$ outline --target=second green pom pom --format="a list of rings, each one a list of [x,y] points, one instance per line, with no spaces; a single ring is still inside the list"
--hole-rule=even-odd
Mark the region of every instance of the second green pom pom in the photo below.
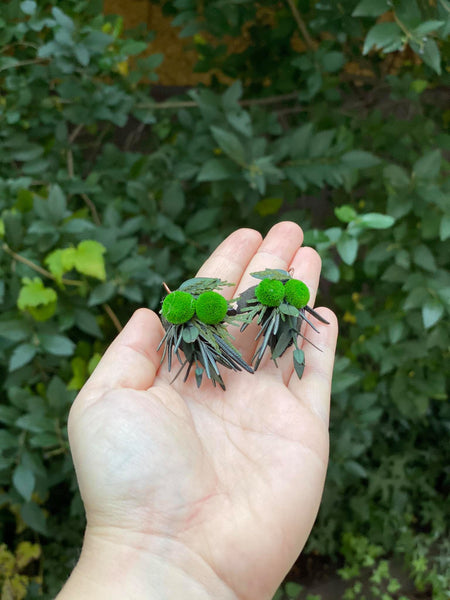
[[[190,320],[193,316],[195,312],[195,306],[196,302],[194,297],[189,293],[178,290],[170,293],[165,298],[162,304],[161,312],[163,316],[169,323],[176,324],[181,324]]]
[[[285,291],[282,281],[274,279],[267,278],[262,280],[255,290],[255,295],[261,304],[271,307],[275,307],[280,305],[284,297]]]
[[[228,309],[228,304],[225,298],[219,293],[212,291],[208,291],[199,295],[197,299],[195,310],[198,320],[204,323],[212,325],[220,323],[224,318]]]
[[[287,302],[296,308],[300,309],[307,305],[310,298],[310,294],[307,285],[303,282],[297,279],[289,279],[286,283],[284,287],[285,291],[285,297]]]

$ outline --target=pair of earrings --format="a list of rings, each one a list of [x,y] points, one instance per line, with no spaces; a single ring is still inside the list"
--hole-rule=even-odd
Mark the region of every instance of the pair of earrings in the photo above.
[[[161,362],[167,357],[169,373],[172,368],[173,356],[176,356],[181,366],[175,380],[187,364],[184,382],[194,366],[197,386],[201,385],[203,375],[226,390],[218,365],[237,371],[245,370],[250,373],[256,372],[268,346],[274,363],[292,344],[294,348],[293,359],[296,373],[301,379],[305,364],[304,352],[298,345],[298,335],[318,348],[300,332],[302,321],[307,322],[314,330],[319,331],[308,318],[306,312],[312,315],[321,322],[327,324],[326,320],[307,305],[310,297],[308,288],[304,282],[294,278],[285,270],[268,269],[251,275],[261,281],[247,290],[237,298],[228,301],[215,290],[231,284],[216,278],[196,278],[187,280],[175,292],[169,292],[163,301],[160,313],[165,333],[157,349],[165,344]],[[239,325],[243,332],[254,319],[260,328],[255,340],[261,340],[249,366],[232,343],[232,338],[227,329],[227,325]]]

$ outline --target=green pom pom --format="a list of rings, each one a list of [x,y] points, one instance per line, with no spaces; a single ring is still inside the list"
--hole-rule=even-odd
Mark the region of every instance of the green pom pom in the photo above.
[[[285,297],[287,302],[296,308],[300,309],[307,305],[310,298],[310,293],[307,285],[303,282],[297,279],[289,279],[286,283],[284,287],[285,291]]]
[[[167,321],[173,324],[181,324],[190,320],[193,316],[195,312],[195,306],[196,302],[194,297],[189,293],[181,291],[174,291],[166,296],[162,304],[161,313]]]
[[[281,280],[267,278],[262,280],[255,290],[255,295],[261,304],[271,307],[275,307],[280,305],[284,297],[285,293],[284,286]]]
[[[219,293],[212,291],[207,291],[198,296],[195,309],[197,317],[203,323],[212,325],[220,323],[224,318],[228,309],[228,304],[225,298]]]

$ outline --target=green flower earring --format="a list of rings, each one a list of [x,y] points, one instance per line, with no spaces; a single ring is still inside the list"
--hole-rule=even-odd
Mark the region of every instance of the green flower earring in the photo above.
[[[300,330],[303,321],[307,322],[316,332],[320,332],[307,317],[307,312],[324,324],[330,324],[307,304],[310,298],[309,290],[305,283],[292,277],[287,271],[275,269],[268,269],[260,272],[252,273],[253,277],[261,280],[259,284],[251,287],[240,296],[237,302],[236,313],[243,322],[241,331],[245,330],[254,319],[261,328],[255,339],[261,341],[253,357],[254,370],[257,370],[267,348],[271,349],[271,358],[276,362],[292,344],[294,348],[293,359],[296,373],[301,379],[305,366],[305,358],[303,350],[298,346],[298,335],[319,350],[321,350],[303,335]]]
[[[219,364],[235,371],[245,370],[253,374],[253,368],[245,362],[239,352],[231,343],[232,338],[225,325],[234,323],[233,311],[224,297],[215,290],[230,284],[216,278],[194,278],[186,281],[175,291],[169,292],[162,302],[161,317],[165,332],[157,350],[164,344],[164,348],[161,363],[167,355],[169,373],[172,368],[174,354],[182,365],[174,379],[188,366],[183,380],[186,381],[194,365],[197,386],[200,387],[204,373],[214,386],[218,385],[225,391],[225,386],[219,370]]]

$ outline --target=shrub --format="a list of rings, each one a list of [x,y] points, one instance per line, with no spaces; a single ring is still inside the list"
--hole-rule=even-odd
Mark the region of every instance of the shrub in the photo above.
[[[53,597],[77,558],[84,517],[68,449],[66,419],[72,400],[119,329],[137,306],[160,307],[162,280],[175,287],[191,274],[222,238],[238,226],[252,226],[264,231],[279,218],[294,219],[304,226],[306,243],[315,246],[323,258],[322,300],[340,314],[341,334],[333,388],[331,460],[323,505],[307,550],[359,563],[345,548],[363,532],[369,547],[381,548],[374,571],[390,556],[402,557],[418,589],[432,589],[436,599],[445,598],[445,488],[448,484],[445,455],[449,421],[447,390],[450,287],[448,245],[450,228],[447,115],[444,103],[449,74],[441,68],[441,53],[448,53],[449,18],[445,3],[353,1],[334,2],[247,3],[196,2],[165,2],[165,9],[201,52],[200,70],[216,69],[236,81],[227,87],[214,78],[210,86],[188,91],[188,97],[157,104],[149,95],[162,55],[139,56],[152,38],[147,31],[123,32],[121,18],[102,15],[100,1],[11,0],[2,4],[0,71],[0,237],[0,369],[3,383],[0,392],[0,478],[2,551],[31,598],[38,596],[39,580],[13,565],[17,543],[37,540],[44,551],[33,559],[41,561],[43,597]],[[239,53],[227,52],[226,38],[244,32],[249,45]]]

